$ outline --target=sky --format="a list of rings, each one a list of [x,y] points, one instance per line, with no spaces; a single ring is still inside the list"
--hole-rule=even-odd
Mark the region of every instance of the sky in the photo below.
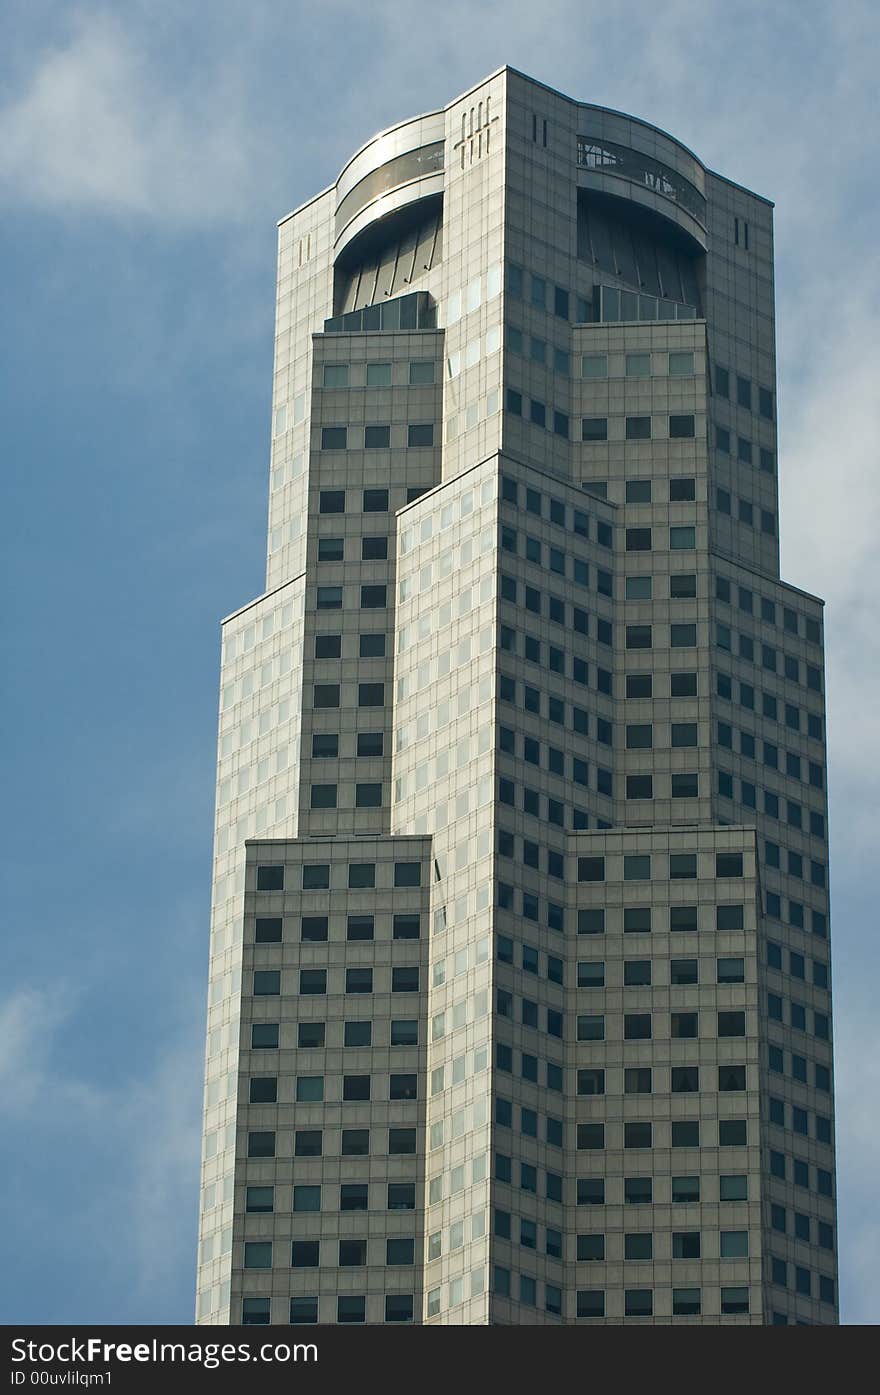
[[[875,617],[880,584],[880,374],[876,60],[880,23],[876,0],[630,0],[527,3],[321,0],[121,0],[108,4],[7,0],[0,63],[0,450],[0,563],[3,567],[0,854],[4,955],[0,977],[0,1187],[0,1320],[10,1323],[187,1323],[192,1322],[220,618],[261,592],[264,579],[276,220],[332,181],[352,152],[381,127],[444,104],[505,62],[573,97],[641,115],[691,146],[708,166],[776,201],[782,570],[785,579],[826,599],[842,1318],[852,1324],[880,1318],[880,1198],[874,1177],[880,1149],[880,957],[875,886],[880,840],[879,642]]]

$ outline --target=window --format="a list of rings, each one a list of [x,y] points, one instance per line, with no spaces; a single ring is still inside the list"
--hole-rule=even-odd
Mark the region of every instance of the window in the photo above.
[[[275,1131],[250,1131],[248,1135],[248,1158],[275,1158]]]
[[[605,1312],[605,1290],[593,1289],[577,1291],[576,1304],[576,1314],[578,1318],[604,1318]]]
[[[355,808],[377,808],[382,806],[382,783],[357,783],[356,788]]]
[[[384,683],[359,683],[358,688],[358,707],[377,707],[384,705]]]
[[[432,447],[434,443],[434,427],[432,423],[424,424],[409,424],[407,444],[409,448],[424,447]]]
[[[674,599],[696,598],[696,575],[687,573],[671,573],[670,578],[670,597]],[[677,533],[689,530],[671,530]],[[671,539],[671,547],[678,544],[673,544]]]
[[[374,918],[372,914],[350,914],[347,918],[347,940],[352,941],[371,941],[374,936]],[[371,870],[374,874],[375,864],[351,864],[349,874],[349,886],[352,886],[352,873],[355,877],[355,886],[359,881],[365,886],[373,887],[375,878],[369,876]]]
[[[417,1075],[410,1073],[399,1073],[390,1075],[389,1098],[393,1100],[413,1100],[417,1098]]]
[[[688,905],[684,906],[670,906],[670,932],[694,932],[698,930],[698,909],[696,905]]]
[[[390,447],[390,425],[384,424],[365,425],[364,432],[364,449],[381,449]]]
[[[367,993],[373,993],[373,976],[371,968],[352,968],[346,969],[345,991],[350,994]]]
[[[279,891],[284,889],[284,866],[264,866],[257,866],[256,887],[257,891]]]
[[[387,589],[385,585],[370,584],[360,586],[360,605],[361,609],[370,608],[384,608],[386,604]]]
[[[311,789],[311,809],[335,809],[337,805],[337,786],[333,784],[312,784]]]
[[[577,1076],[577,1091],[579,1095],[589,1096],[594,1095],[603,1095],[605,1091],[605,1075],[604,1070],[597,1068],[578,1069]]]
[[[698,1014],[689,1012],[672,1012],[671,1017],[671,1038],[688,1039],[695,1039],[698,1035]]]
[[[591,1150],[604,1149],[605,1143],[605,1133],[604,1124],[600,1122],[577,1124],[577,1149],[582,1150]]]
[[[625,960],[624,965],[624,986],[650,986],[652,979],[652,966],[650,960]]]
[[[747,1124],[745,1119],[721,1119],[718,1125],[718,1140],[720,1146],[745,1146],[747,1141]]]
[[[650,1317],[653,1312],[653,1295],[651,1290],[642,1289],[625,1290],[625,1316]]]
[[[389,493],[387,489],[364,489],[362,497],[362,509],[364,513],[387,512],[389,505]]]
[[[602,1261],[605,1257],[605,1239],[604,1234],[586,1234],[577,1236],[577,1247],[576,1256],[578,1261]]]
[[[745,1013],[741,1011],[718,1012],[718,1037],[745,1037]]]
[[[322,1048],[325,1043],[325,1022],[306,1022],[300,1021],[297,1026],[297,1043],[300,1048]],[[276,1039],[273,1045],[278,1046],[276,1027]]]
[[[700,1125],[698,1120],[673,1120],[671,1126],[671,1147],[676,1148],[698,1148],[700,1144]]]
[[[607,356],[603,354],[583,355],[581,362],[581,372],[583,378],[603,378],[607,376]]]
[[[648,576],[627,576],[625,580],[625,599],[630,600],[650,600],[652,596],[652,578]]]
[[[695,546],[695,528],[691,526],[684,526],[680,527],[669,527],[669,544],[671,550],[693,550]],[[695,577],[693,591],[685,590],[684,595],[696,595]],[[671,594],[675,595],[674,589]]]
[[[672,1310],[674,1316],[697,1315],[701,1314],[701,1292],[699,1288],[673,1288],[672,1295]]]
[[[626,533],[626,548],[627,552],[650,551],[652,543],[650,528],[627,528]]]
[[[580,1014],[577,1018],[577,1041],[604,1040],[604,1015]]]
[[[652,1147],[652,1123],[644,1121],[625,1122],[624,1129],[624,1147],[628,1149],[648,1149]]]
[[[669,502],[695,501],[695,477],[672,477],[669,481]]]
[[[257,917],[255,923],[255,943],[280,943],[282,938],[282,917]]]
[[[358,757],[382,757],[384,749],[384,736],[382,732],[367,732],[358,732],[357,736],[356,753]]]
[[[721,1231],[720,1238],[720,1258],[743,1258],[748,1257],[749,1250],[748,1245],[748,1231]]]
[[[340,686],[336,684],[319,684],[314,686],[313,693],[313,705],[315,709],[323,709],[338,708],[340,703]]]
[[[392,379],[392,367],[390,362],[368,362],[366,366],[366,386],[390,386]]]
[[[626,355],[626,377],[649,377],[651,373],[651,353],[631,353]]]
[[[672,985],[677,986],[694,984],[698,983],[698,959],[672,959],[670,967],[670,981]]]
[[[334,758],[338,756],[338,734],[315,734],[312,738],[312,758]]]
[[[315,636],[314,655],[315,659],[330,658],[339,658],[341,654],[341,635],[335,634],[318,634]]]
[[[650,1261],[653,1256],[653,1237],[651,1232],[625,1233],[624,1256],[625,1260]]]
[[[351,1323],[365,1323],[365,1308],[366,1300],[364,1296],[339,1296],[337,1300],[337,1320],[338,1324]]]
[[[624,912],[624,932],[629,933],[646,933],[651,931],[651,907],[625,907]]]
[[[343,426],[333,426],[331,427],[323,427],[321,431],[321,450],[347,449],[347,428]],[[342,512],[343,508],[326,509],[322,506],[320,512]],[[340,491],[333,493],[339,493],[344,501],[344,493]]]
[[[625,435],[627,440],[645,440],[651,438],[651,416],[627,416],[626,421]]]
[[[716,853],[716,877],[721,878],[739,877],[743,876],[743,853]]]
[[[675,748],[696,747],[697,743],[697,723],[671,723],[671,746]]]
[[[386,560],[388,553],[388,537],[383,535],[363,536],[361,543],[361,554],[362,560]]]
[[[415,967],[400,967],[392,969],[392,992],[419,992],[419,968]]]
[[[695,417],[691,414],[674,414],[669,416],[669,435],[671,439],[690,439],[695,437]]]
[[[577,987],[582,988],[602,988],[605,984],[605,967],[603,961],[588,961],[577,963]]]
[[[280,970],[262,970],[253,972],[253,996],[275,996],[280,994]]]
[[[692,351],[683,351],[675,352],[671,351],[668,355],[668,372],[670,376],[692,376],[694,372],[694,355]]]
[[[244,1267],[251,1269],[270,1269],[272,1265],[272,1241],[259,1241],[257,1242],[245,1242],[244,1249]]]
[[[722,1287],[721,1292],[721,1314],[744,1314],[749,1312],[749,1291],[747,1287]]]
[[[345,1047],[351,1047],[370,1046],[372,1039],[372,1021],[360,1021],[350,1020],[345,1022],[343,1043]]]
[[[691,1093],[699,1090],[699,1068],[695,1066],[672,1066],[671,1071],[671,1089],[673,1093]]]
[[[652,674],[626,674],[626,697],[635,699],[642,698],[650,698],[652,694]]]
[[[624,1040],[647,1040],[651,1038],[652,1033],[650,1012],[645,1014],[624,1014]]]
[[[394,886],[398,888],[403,887],[421,887],[421,863],[414,861],[394,863]]]
[[[689,1176],[691,1177],[673,1177],[671,1183],[671,1196],[673,1203],[687,1203],[700,1202],[700,1177]]]
[[[255,1298],[243,1298],[242,1307],[242,1325],[270,1325],[270,1298]]]
[[[582,1205],[604,1205],[605,1199],[605,1187],[604,1178],[600,1177],[577,1178],[577,1204]]]
[[[607,441],[607,418],[603,417],[582,418],[582,440],[589,442]]]
[[[701,1240],[700,1231],[695,1232],[672,1232],[672,1259],[699,1259],[701,1255]]]

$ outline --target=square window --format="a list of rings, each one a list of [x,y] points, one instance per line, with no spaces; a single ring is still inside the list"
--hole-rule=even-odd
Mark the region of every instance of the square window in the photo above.
[[[671,439],[692,439],[695,435],[695,417],[691,414],[675,414],[669,416],[669,435]]]
[[[650,698],[652,694],[652,674],[626,674],[626,698]]]
[[[605,1091],[605,1075],[604,1070],[597,1068],[584,1068],[577,1071],[577,1091],[579,1095],[603,1095]]]
[[[416,360],[409,363],[409,385],[428,385],[434,383],[434,360]]]
[[[387,449],[390,445],[390,425],[384,424],[365,425],[364,432],[364,449]],[[379,367],[379,365],[368,365],[368,373],[370,367]]]
[[[284,866],[257,866],[256,881],[256,891],[280,891],[284,889]]]
[[[365,1323],[365,1310],[366,1300],[364,1296],[338,1296],[337,1301],[337,1320],[338,1324],[359,1323]]]
[[[625,1316],[650,1317],[653,1312],[653,1294],[651,1290],[642,1289],[625,1290]]]
[[[645,440],[651,438],[651,416],[627,416],[626,421],[625,435],[627,440]]]
[[[341,654],[341,635],[335,634],[319,634],[315,636],[314,655],[315,659],[328,658],[339,658]]]
[[[626,377],[649,377],[651,373],[651,353],[631,353],[626,355]]]
[[[695,1176],[687,1177],[673,1177],[671,1184],[671,1197],[673,1203],[687,1203],[700,1202],[700,1178]]]
[[[282,939],[282,917],[257,917],[255,923],[255,943],[280,943]]]

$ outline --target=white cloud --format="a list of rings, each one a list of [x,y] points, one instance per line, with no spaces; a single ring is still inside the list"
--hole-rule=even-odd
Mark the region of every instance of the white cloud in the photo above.
[[[71,983],[57,981],[44,988],[19,987],[0,1002],[0,1118],[8,1138],[28,1138],[28,1146],[59,1160],[50,1192],[43,1189],[40,1208],[44,1218],[43,1242],[62,1234],[80,1260],[81,1276],[58,1268],[67,1284],[83,1281],[82,1309],[68,1320],[101,1320],[94,1304],[109,1296],[108,1273],[124,1283],[131,1321],[148,1320],[155,1311],[165,1312],[169,1289],[180,1289],[180,1277],[195,1267],[195,1207],[200,1148],[199,1114],[201,1065],[197,1020],[188,1036],[169,1041],[141,1069],[134,1051],[127,1072],[112,1084],[99,1085],[79,1071],[67,1048],[72,1036],[82,1038],[88,1005]],[[7,1175],[8,1193],[27,1183],[11,1173]],[[39,1323],[46,1315],[35,1311],[28,1318]]]
[[[13,200],[64,210],[132,215],[144,220],[205,221],[243,216],[250,188],[258,132],[246,117],[233,54],[208,80],[188,81],[184,68],[163,74],[158,55],[125,30],[120,22],[102,14],[82,14],[72,34],[37,55],[19,93],[0,112],[0,185]]]

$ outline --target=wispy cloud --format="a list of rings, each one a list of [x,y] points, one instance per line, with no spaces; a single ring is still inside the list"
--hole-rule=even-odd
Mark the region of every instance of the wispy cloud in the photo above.
[[[161,56],[142,29],[133,31],[108,13],[81,11],[68,36],[57,38],[36,55],[16,94],[0,112],[0,184],[9,199],[67,211],[131,215],[147,221],[202,222],[244,217],[258,166],[258,132],[247,112],[234,51],[208,75],[197,72],[193,82],[172,66],[163,68]]]
[[[119,1285],[120,1305],[129,1321],[176,1320],[168,1308],[169,1295],[179,1291],[181,1275],[195,1272],[195,1181],[198,1172],[201,1057],[195,1029],[162,1046],[150,1041],[150,1059],[142,1064],[134,1051],[122,1078],[112,1085],[99,1085],[67,1058],[66,1042],[86,1029],[83,1016],[88,1009],[80,985],[58,981],[41,988],[23,987],[0,1000],[0,1121],[7,1143],[26,1140],[33,1167],[30,1180],[21,1174],[19,1157],[7,1168],[5,1234],[11,1250],[21,1247],[31,1262],[48,1266],[67,1249],[99,1259],[102,1276],[98,1289],[104,1291],[111,1275]],[[100,1319],[93,1286],[70,1287],[65,1298],[52,1301],[54,1320],[70,1322]],[[28,1188],[41,1182],[38,1229],[34,1224],[34,1200],[27,1206]],[[13,1315],[20,1321],[40,1322],[46,1315],[29,1307]],[[10,1321],[15,1300],[11,1293],[4,1304]]]

